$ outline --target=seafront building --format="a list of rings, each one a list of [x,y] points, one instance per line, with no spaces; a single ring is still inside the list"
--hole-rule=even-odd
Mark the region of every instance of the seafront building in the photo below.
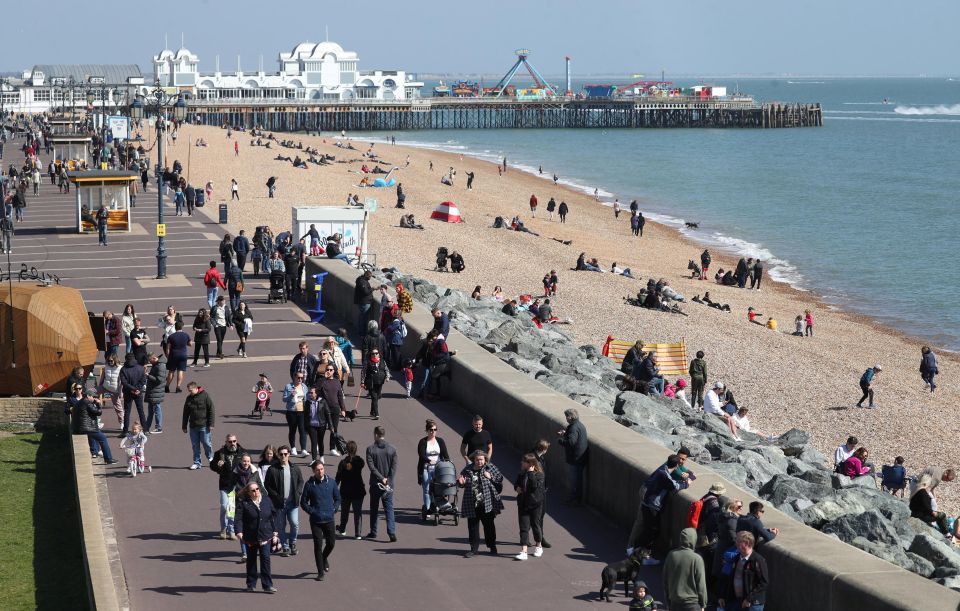
[[[359,57],[355,51],[345,51],[338,43],[328,41],[319,43],[302,42],[289,51],[278,54],[279,71],[268,73],[263,71],[262,62],[259,70],[245,73],[238,64],[235,72],[221,72],[218,57],[215,72],[199,72],[199,57],[184,48],[174,51],[165,49],[153,58],[154,77],[160,80],[162,86],[188,93],[198,100],[232,101],[283,100],[327,101],[331,102],[349,100],[407,100],[419,97],[423,83],[415,80],[413,76],[401,70],[359,70]]]
[[[277,59],[279,71],[266,73],[261,63],[257,71],[242,71],[239,59],[236,71],[221,71],[218,57],[214,72],[200,72],[198,55],[182,47],[175,51],[166,48],[152,58],[153,78],[145,77],[136,64],[42,64],[23,71],[19,78],[0,78],[0,111],[39,113],[56,108],[86,109],[90,107],[114,110],[129,103],[134,95],[146,93],[158,78],[167,93],[182,93],[191,99],[224,102],[234,101],[253,102],[292,100],[327,102],[366,100],[377,101],[419,99],[424,84],[403,70],[360,70],[358,53],[344,50],[337,42],[326,41],[319,43],[302,42],[288,52],[280,52]]]

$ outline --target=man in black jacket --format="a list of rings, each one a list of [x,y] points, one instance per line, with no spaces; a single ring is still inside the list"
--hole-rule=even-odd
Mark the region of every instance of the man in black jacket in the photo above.
[[[211,470],[218,474],[218,482],[220,501],[220,522],[221,528],[220,539],[234,539],[234,518],[228,517],[229,494],[234,490],[233,471],[234,467],[239,464],[241,456],[246,452],[238,442],[236,435],[231,433],[226,436],[225,445],[215,453],[210,465]]]
[[[319,361],[317,357],[309,352],[309,344],[305,341],[301,341],[298,346],[299,350],[297,354],[292,358],[289,369],[290,379],[293,381],[298,373],[303,375],[305,383],[311,388],[314,384],[316,379],[317,367]]]
[[[366,460],[370,473],[369,487],[370,491],[370,532],[366,535],[367,539],[377,539],[379,506],[382,499],[387,525],[387,531],[390,542],[397,542],[393,494],[397,469],[397,453],[395,448],[385,440],[385,431],[383,427],[377,426],[374,430],[375,442],[366,448]]]
[[[565,449],[565,459],[568,469],[570,495],[564,504],[573,505],[581,505],[582,495],[583,473],[587,461],[588,449],[588,441],[587,432],[579,417],[577,410],[569,409],[563,413],[569,426],[564,430],[558,431],[558,443]]]
[[[145,417],[143,406],[144,395],[147,384],[145,369],[136,359],[132,353],[128,353],[125,358],[125,362],[119,373],[119,382],[122,389],[124,409],[124,417],[122,430],[118,437],[125,437],[129,427],[130,421],[131,407],[135,402],[140,424],[145,427],[147,421]]]
[[[268,468],[264,482],[267,493],[277,512],[277,529],[281,543],[283,547],[282,556],[297,555],[297,540],[299,528],[299,503],[304,484],[303,476],[299,467],[290,462],[290,449],[285,444],[277,449],[278,461]],[[287,523],[290,527],[288,537],[287,533]]]
[[[367,329],[367,322],[370,318],[370,312],[375,300],[373,296],[373,289],[370,282],[373,273],[367,270],[356,280],[354,295],[354,303],[358,308],[358,321],[357,325],[361,337],[365,337]]]
[[[236,264],[242,273],[245,267],[246,258],[250,250],[250,243],[248,239],[245,235],[245,230],[240,230],[238,235],[234,240],[233,245],[237,260]]]
[[[198,386],[196,382],[191,381],[187,385],[188,395],[184,403],[182,419],[182,429],[185,434],[189,433],[193,450],[193,463],[189,469],[194,470],[200,469],[201,464],[201,455],[200,451],[202,446],[209,463],[213,460],[213,452],[210,435],[214,424],[215,411],[213,402],[206,391]]]
[[[340,418],[346,418],[346,408],[341,381],[335,377],[335,369],[331,364],[327,364],[322,372],[323,377],[317,380],[316,389],[317,394],[323,401],[328,412],[328,427],[330,431],[329,449],[334,456],[341,456],[340,452],[336,446],[336,438]],[[320,438],[318,450],[322,453],[322,438]]]
[[[644,382],[647,386],[650,392],[661,395],[663,394],[665,382],[659,371],[657,364],[657,357],[654,352],[650,352],[640,361],[636,365],[633,370],[633,377],[639,381]]]
[[[736,532],[746,531],[753,535],[754,545],[771,541],[780,533],[777,528],[767,529],[761,521],[762,514],[764,513],[764,504],[759,501],[752,501],[749,506],[749,513],[739,518],[736,527]]]
[[[718,606],[722,608],[735,609],[748,609],[752,611],[762,611],[766,598],[766,591],[769,583],[767,563],[762,556],[754,551],[755,538],[750,532],[738,532],[736,539],[736,545],[738,552],[734,559],[733,569],[729,576],[721,576],[722,583],[718,600]]]

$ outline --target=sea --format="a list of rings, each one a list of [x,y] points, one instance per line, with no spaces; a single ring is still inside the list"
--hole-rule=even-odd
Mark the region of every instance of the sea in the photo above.
[[[953,281],[960,242],[960,79],[942,78],[752,78],[675,81],[678,85],[713,84],[753,95],[758,101],[820,102],[824,110],[824,127],[796,129],[440,130],[393,133],[399,143],[427,147],[497,161],[506,156],[510,167],[541,175],[550,182],[555,172],[561,183],[593,194],[596,188],[608,205],[617,197],[624,206],[637,198],[646,217],[670,225],[710,248],[763,259],[770,276],[802,290],[815,291],[829,306],[863,314],[948,351],[960,351],[960,301]],[[686,229],[685,221],[700,223],[697,230]],[[382,139],[382,132],[368,136]]]

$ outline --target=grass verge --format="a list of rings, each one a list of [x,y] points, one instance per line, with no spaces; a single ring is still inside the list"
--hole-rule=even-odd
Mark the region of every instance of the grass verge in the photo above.
[[[84,573],[80,531],[71,464],[71,438],[64,428],[45,432],[4,435],[0,439],[0,566],[0,609],[88,609],[88,601]]]

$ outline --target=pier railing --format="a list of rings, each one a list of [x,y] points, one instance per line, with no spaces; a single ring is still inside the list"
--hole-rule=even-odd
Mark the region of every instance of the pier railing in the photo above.
[[[770,128],[822,126],[822,111],[819,104],[759,104],[748,96],[728,98],[675,97],[671,98],[572,99],[519,100],[514,98],[428,98],[408,100],[356,100],[344,101],[270,100],[193,100],[189,102],[191,120],[210,125],[240,125],[278,131],[357,131],[446,129],[631,128],[651,127],[722,128]]]

